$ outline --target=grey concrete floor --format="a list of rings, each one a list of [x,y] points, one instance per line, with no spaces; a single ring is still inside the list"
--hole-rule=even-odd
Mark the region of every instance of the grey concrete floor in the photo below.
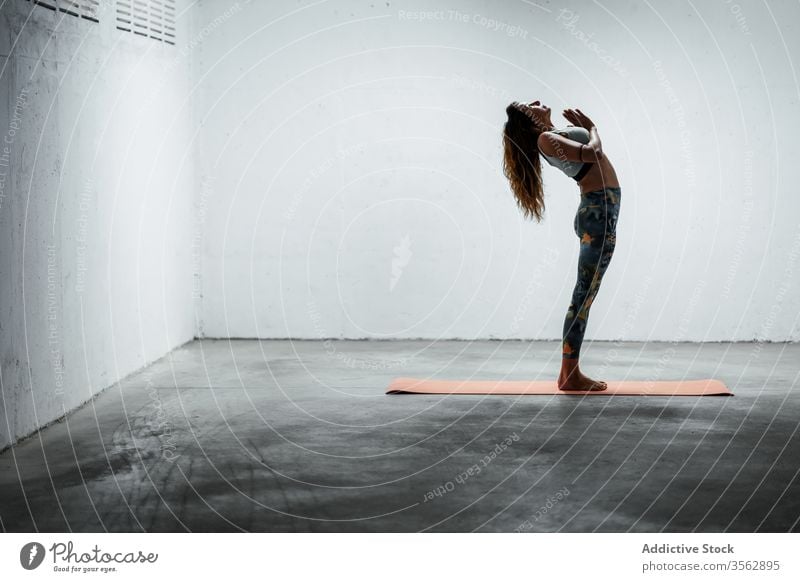
[[[798,378],[799,344],[751,344],[587,343],[582,365],[586,373],[607,379],[666,379],[717,378],[733,389],[734,397],[500,396],[384,395],[384,390],[393,377],[549,379],[557,374],[559,351],[556,342],[296,341],[203,340],[189,343],[102,393],[91,403],[0,455],[0,524],[5,531],[550,531],[797,531],[800,514],[800,458]]]

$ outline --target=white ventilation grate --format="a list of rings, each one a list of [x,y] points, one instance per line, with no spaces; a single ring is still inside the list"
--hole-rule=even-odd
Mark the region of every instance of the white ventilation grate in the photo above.
[[[137,35],[174,45],[176,41],[176,17],[175,0],[116,0],[116,25],[117,29]]]
[[[100,0],[29,0],[34,4],[40,6],[95,22],[98,22],[98,16]]]

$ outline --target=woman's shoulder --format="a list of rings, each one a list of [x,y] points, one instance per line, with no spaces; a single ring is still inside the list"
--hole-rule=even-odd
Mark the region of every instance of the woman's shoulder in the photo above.
[[[589,131],[583,127],[579,126],[567,126],[560,129],[555,129],[550,132],[556,133],[565,137],[587,144],[591,137]]]

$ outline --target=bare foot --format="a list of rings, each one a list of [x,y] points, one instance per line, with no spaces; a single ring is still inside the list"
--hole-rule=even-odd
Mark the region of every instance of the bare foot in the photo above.
[[[607,389],[607,382],[594,380],[586,376],[576,369],[569,372],[561,372],[557,381],[558,389],[565,391],[601,391]]]

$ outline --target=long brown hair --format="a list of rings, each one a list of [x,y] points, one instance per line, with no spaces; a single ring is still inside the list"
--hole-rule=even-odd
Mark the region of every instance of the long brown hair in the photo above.
[[[506,111],[508,118],[504,126],[503,135],[504,156],[503,161],[503,173],[508,178],[518,206],[523,212],[524,218],[534,218],[538,223],[542,220],[544,209],[544,195],[541,174],[541,162],[537,142],[539,136],[541,132],[536,123],[512,103],[506,107]]]

